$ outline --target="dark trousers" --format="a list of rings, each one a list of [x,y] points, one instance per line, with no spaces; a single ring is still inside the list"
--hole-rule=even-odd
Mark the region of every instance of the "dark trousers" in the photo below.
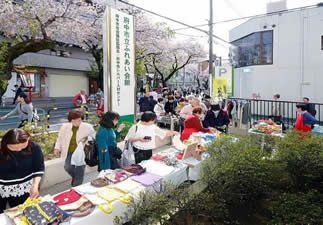
[[[12,208],[24,203],[29,196],[29,193],[27,193],[23,195],[18,197],[12,197],[4,198],[0,197],[0,214],[3,213],[3,212],[6,208],[7,203],[9,203],[9,206]]]
[[[67,173],[72,177],[72,181],[71,186],[74,187],[82,184],[84,179],[85,165],[83,166],[77,166],[71,165],[71,158],[73,153],[69,152],[68,151],[67,159],[66,157],[64,168]]]
[[[135,155],[135,163],[138,164],[142,161],[147,160],[149,160],[152,156],[152,150],[140,150],[134,147],[133,148]]]
[[[16,93],[12,104],[15,104],[18,96],[18,94]]]
[[[22,120],[20,124],[19,123],[18,128],[24,127],[27,121],[28,123],[28,120],[27,120]]]

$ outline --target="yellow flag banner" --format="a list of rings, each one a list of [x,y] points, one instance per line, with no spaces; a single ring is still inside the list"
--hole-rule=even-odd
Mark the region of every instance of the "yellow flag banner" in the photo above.
[[[213,98],[227,98],[228,96],[228,91],[227,80],[225,79],[215,78],[217,79],[213,79]]]

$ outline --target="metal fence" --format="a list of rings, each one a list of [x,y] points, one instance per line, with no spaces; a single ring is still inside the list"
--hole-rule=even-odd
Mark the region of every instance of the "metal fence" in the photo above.
[[[287,126],[294,125],[296,121],[297,116],[296,105],[303,102],[285,101],[266,100],[258,99],[249,99],[235,98],[231,98],[227,100],[236,103],[233,105],[238,106],[248,104],[248,119],[251,125],[258,120],[267,120],[271,116],[275,116],[275,114],[273,111],[274,108],[278,109],[278,113],[276,116],[280,116],[283,123]],[[320,125],[323,125],[323,103],[311,103],[315,109],[316,113],[315,117],[319,122]]]

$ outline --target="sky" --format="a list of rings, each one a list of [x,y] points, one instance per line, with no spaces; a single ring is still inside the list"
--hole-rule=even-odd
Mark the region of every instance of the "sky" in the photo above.
[[[191,25],[207,24],[209,17],[209,0],[129,0],[129,2],[140,7],[185,23]],[[214,22],[254,15],[266,13],[266,4],[277,0],[213,0],[213,4]],[[207,51],[208,47],[208,39],[207,35],[201,32],[190,29],[176,31],[176,38],[180,40],[190,38],[194,38],[200,42],[204,46]],[[214,34],[228,41],[229,39],[229,30],[246,21],[245,19],[233,22],[218,24],[213,27],[214,31]],[[323,0],[287,0],[287,7],[288,9],[316,4],[322,2]],[[228,58],[228,45],[220,41],[216,41],[214,48],[214,53],[225,59]],[[173,29],[183,28],[183,26],[163,19],[156,16],[151,16],[151,20],[158,22],[165,22]],[[208,31],[208,26],[200,27],[200,28]]]

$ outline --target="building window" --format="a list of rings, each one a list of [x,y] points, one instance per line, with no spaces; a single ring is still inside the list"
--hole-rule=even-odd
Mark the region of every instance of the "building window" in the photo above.
[[[232,58],[232,62],[235,67],[240,67],[258,65],[264,65],[273,64],[273,31],[265,31],[261,32],[256,32],[237,40],[232,42],[232,46],[230,50],[231,52],[230,54]]]

